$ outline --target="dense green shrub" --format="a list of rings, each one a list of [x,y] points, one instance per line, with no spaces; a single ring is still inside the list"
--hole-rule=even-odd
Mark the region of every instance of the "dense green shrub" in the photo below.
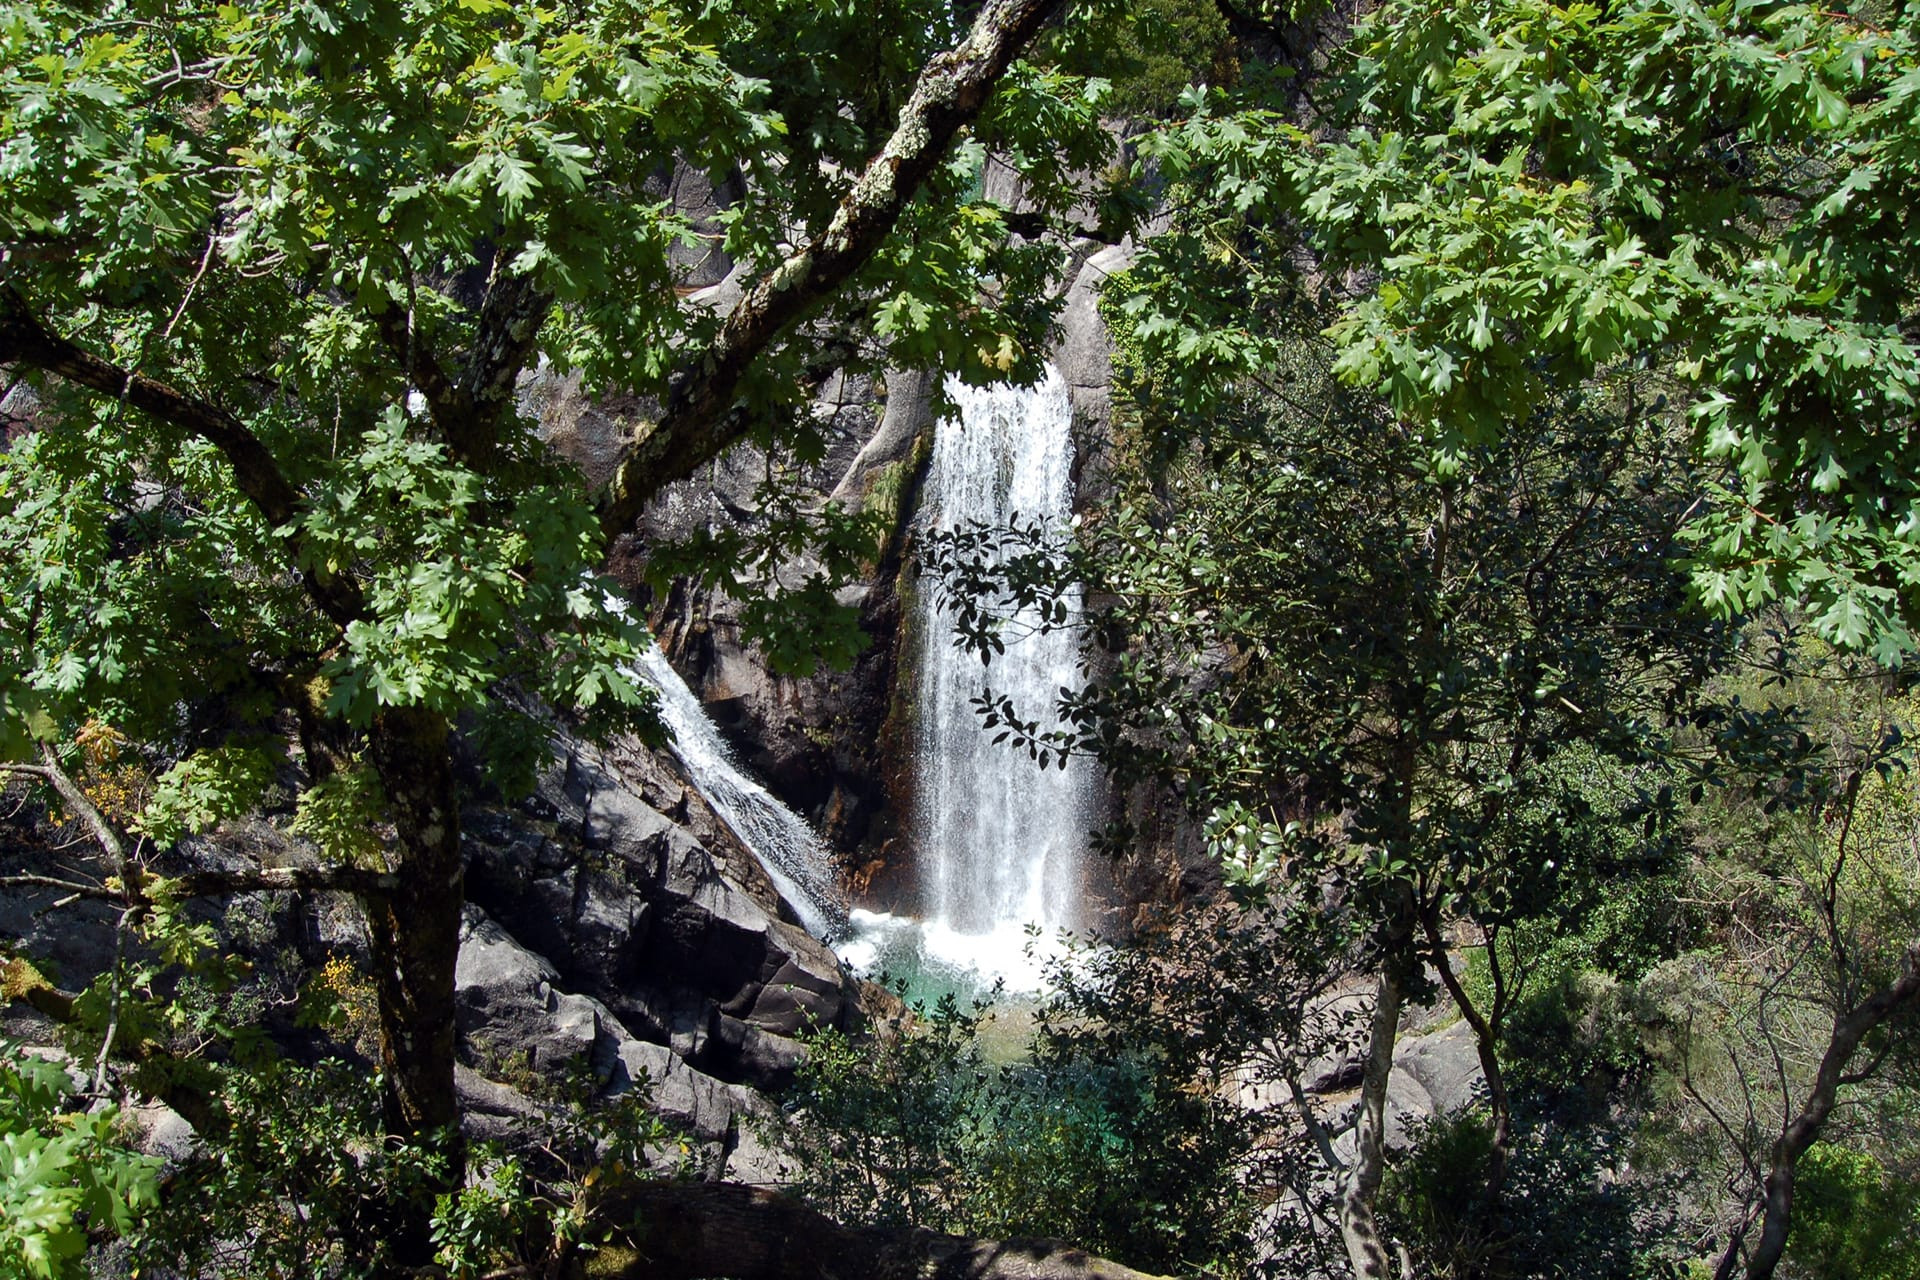
[[[1228,85],[1237,81],[1242,70],[1228,25],[1212,0],[1140,0],[1129,7],[1129,23],[1114,27],[1110,40],[1102,49],[1074,46],[1063,51],[1067,66],[1078,72],[1108,78],[1113,88],[1103,107],[1112,115],[1130,118],[1174,116],[1186,89],[1193,84]]]
[[[1058,1237],[1145,1269],[1232,1274],[1248,1261],[1253,1205],[1234,1173],[1254,1134],[1194,1079],[1165,1044],[1133,1035],[1141,1029],[1041,1021],[1028,1059],[993,1064],[981,1050],[984,1004],[965,1011],[950,996],[903,1026],[857,1042],[836,1031],[819,1032],[768,1136],[791,1156],[796,1190],[831,1215],[848,1223],[906,1225],[998,1238],[1027,1235]]]
[[[1592,903],[1568,903],[1557,913],[1523,923],[1508,932],[1502,946],[1508,972],[1524,975],[1504,1025],[1503,1060],[1519,1105],[1554,1110],[1566,1118],[1605,1112],[1620,1090],[1646,1083],[1650,1066],[1646,1045],[1648,1013],[1636,986],[1651,968],[1677,954],[1689,936],[1684,873],[1664,872],[1610,881],[1599,895],[1591,885],[1582,887],[1582,896],[1596,897]],[[1489,983],[1484,951],[1467,954],[1467,986],[1478,996]]]
[[[455,1280],[520,1267],[549,1256],[558,1242],[582,1246],[595,1202],[632,1180],[659,1174],[660,1152],[674,1150],[671,1132],[646,1108],[646,1081],[609,1102],[592,1098],[590,1081],[578,1081],[552,1098],[515,1152],[487,1143],[467,1152],[465,1185],[444,1191],[446,1144],[406,1144],[382,1136],[377,1078],[355,1065],[331,1059],[309,1067],[265,1057],[219,1070],[214,1119],[199,1150],[176,1170],[160,1208],[130,1242],[142,1275],[185,1275],[201,1280],[348,1280],[393,1274],[400,1233],[414,1220],[429,1223],[433,1259]]]
[[[1390,1166],[1381,1202],[1384,1217],[1420,1265],[1419,1274],[1443,1280],[1466,1276],[1486,1280],[1646,1280],[1677,1275],[1682,1261],[1674,1251],[1678,1213],[1671,1179],[1623,1177],[1622,1134],[1615,1126],[1537,1127],[1519,1133],[1497,1207],[1489,1207],[1484,1191],[1492,1138],[1491,1126],[1481,1113],[1432,1118],[1417,1129],[1414,1146]]]
[[[1823,1143],[1812,1146],[1800,1162],[1794,1201],[1794,1216],[1785,1262],[1794,1274],[1814,1280],[1920,1280],[1920,1182],[1894,1175],[1869,1153]]]
[[[87,1275],[82,1259],[92,1233],[125,1234],[155,1202],[157,1161],[128,1150],[117,1133],[119,1114],[113,1107],[82,1111],[65,1065],[0,1047],[0,1274],[47,1280],[67,1280]]]

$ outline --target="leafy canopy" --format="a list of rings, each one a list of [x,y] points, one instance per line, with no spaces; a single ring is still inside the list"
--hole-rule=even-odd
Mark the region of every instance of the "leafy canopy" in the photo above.
[[[772,271],[797,242],[823,231],[857,170],[893,128],[917,68],[964,33],[946,7],[745,1],[679,6],[605,0],[552,6],[457,0],[270,7],[108,2],[0,6],[0,302],[88,354],[176,389],[232,420],[195,434],[136,413],[122,398],[51,379],[29,388],[27,429],[0,459],[0,743],[12,755],[94,716],[146,740],[177,741],[186,704],[252,719],[287,704],[361,728],[389,706],[482,718],[476,738],[506,774],[525,776],[511,744],[539,738],[495,692],[505,680],[600,727],[645,723],[649,694],[624,670],[644,636],[610,600],[603,533],[580,476],[549,458],[514,396],[523,369],[579,371],[588,395],[614,388],[655,399],[716,334],[723,313],[685,299],[683,260],[714,249],[750,274]],[[1055,213],[1072,199],[1065,175],[1100,154],[1099,83],[1018,63],[969,139],[850,285],[816,305],[805,335],[773,343],[742,384],[740,410],[803,462],[825,448],[807,404],[820,343],[838,334],[850,368],[876,359],[847,336],[877,329],[903,361],[942,361],[976,380],[1035,367],[1056,250],[1016,238],[977,180],[989,148]],[[804,665],[791,619],[820,622],[843,659],[852,639],[829,583],[810,579],[788,604],[760,609],[783,666]],[[832,565],[856,563],[850,517],[780,520],[752,551],[763,561],[822,537]],[[695,227],[669,198],[673,174],[703,174],[724,194],[716,221]],[[318,611],[313,591],[346,581],[354,606]],[[291,489],[285,511],[262,507],[263,468]],[[235,435],[258,441],[264,466],[235,467]],[[682,559],[697,568],[728,567],[706,546]]]
[[[1671,376],[1686,405],[1695,453],[1726,468],[1707,482],[1691,534],[1693,593],[1723,615],[1782,598],[1803,600],[1823,636],[1893,661],[1912,649],[1920,576],[1920,441],[1915,429],[1915,184],[1920,181],[1920,133],[1913,124],[1920,69],[1913,17],[1887,27],[1826,9],[1743,0],[1707,5],[1644,0],[1608,7],[1523,0],[1438,8],[1405,0],[1384,5],[1359,24],[1311,134],[1260,103],[1194,94],[1191,119],[1152,144],[1163,171],[1206,192],[1204,216],[1191,217],[1161,249],[1187,267],[1181,297],[1137,304],[1142,332],[1207,375],[1271,365],[1274,339],[1241,322],[1235,309],[1277,282],[1288,253],[1305,242],[1327,281],[1359,281],[1331,329],[1342,379],[1378,391],[1427,443],[1439,475],[1587,378],[1614,365],[1651,362]]]

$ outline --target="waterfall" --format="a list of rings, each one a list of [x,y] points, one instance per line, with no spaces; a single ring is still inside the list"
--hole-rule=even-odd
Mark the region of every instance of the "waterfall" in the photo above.
[[[846,917],[826,846],[807,822],[739,768],[721,734],[656,643],[637,659],[633,671],[658,693],[661,717],[671,736],[673,750],[697,790],[728,827],[756,857],[803,925],[816,937],[832,938],[845,933]]]
[[[925,949],[937,958],[1008,978],[1010,985],[1022,985],[1022,956],[1029,924],[1050,932],[1076,925],[1093,775],[1086,761],[1075,758],[1065,769],[1037,766],[1027,753],[993,741],[997,730],[983,728],[971,700],[987,686],[1011,698],[1021,715],[1051,727],[1060,690],[1081,684],[1077,628],[1039,633],[1039,614],[1029,609],[1012,618],[1003,632],[1006,649],[984,668],[977,656],[955,647],[952,614],[936,606],[936,591],[921,591],[913,630],[918,643],[917,854],[925,896]],[[923,499],[924,527],[935,528],[976,521],[1003,527],[1013,518],[1054,528],[1071,519],[1071,408],[1064,380],[1051,366],[1039,386],[974,388],[950,380],[947,391],[958,407],[957,419],[939,422]],[[1066,602],[1076,619],[1080,604],[1077,590]]]

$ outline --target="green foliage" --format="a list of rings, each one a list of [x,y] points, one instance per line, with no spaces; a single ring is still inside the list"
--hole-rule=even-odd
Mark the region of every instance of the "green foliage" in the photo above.
[[[335,1061],[308,1069],[270,1060],[220,1073],[217,1099],[219,1122],[205,1150],[184,1164],[151,1227],[134,1241],[135,1256],[144,1265],[168,1265],[215,1276],[353,1277],[374,1274],[389,1256],[391,1234],[409,1200],[431,1200],[433,1183],[444,1156],[429,1149],[387,1144],[380,1137],[378,1099],[359,1070]]]
[[[1657,859],[1659,827],[1673,800],[1659,779],[1675,728],[1730,649],[1726,630],[1684,610],[1685,580],[1672,564],[1689,475],[1657,400],[1636,376],[1557,404],[1464,456],[1451,478],[1437,479],[1425,440],[1334,384],[1331,354],[1284,299],[1273,298],[1266,372],[1216,382],[1209,413],[1173,397],[1207,362],[1182,356],[1146,319],[1132,326],[1130,383],[1146,444],[1119,475],[1116,498],[1064,543],[1058,530],[972,531],[929,540],[928,556],[982,651],[991,643],[992,584],[1055,614],[1062,582],[1079,579],[1101,606],[1089,626],[1112,660],[1104,680],[1062,701],[1070,730],[1042,733],[1027,710],[990,696],[982,710],[1024,746],[1095,753],[1123,783],[1149,779],[1174,789],[1201,819],[1230,879],[1330,876],[1384,908],[1410,887],[1441,912],[1497,928],[1547,911],[1560,894]],[[1176,287],[1151,271],[1134,272],[1118,310]]]
[[[1112,82],[1112,93],[1105,106],[1110,114],[1130,119],[1169,116],[1176,111],[1183,93],[1193,84],[1231,85],[1239,78],[1240,64],[1225,20],[1212,0],[1148,0],[1128,6],[1128,22],[1111,26],[1110,41],[1094,48],[1087,40],[1064,50],[1068,66],[1105,77]]]
[[[1810,1148],[1800,1162],[1795,1188],[1793,1224],[1785,1264],[1799,1274],[1826,1280],[1913,1280],[1920,1275],[1920,1184],[1891,1172],[1867,1153],[1821,1142]]]
[[[1499,1207],[1490,1207],[1483,1191],[1492,1151],[1492,1128],[1483,1115],[1470,1111],[1421,1123],[1410,1150],[1390,1166],[1382,1196],[1383,1217],[1406,1239],[1424,1274],[1440,1277],[1530,1277],[1590,1280],[1665,1280],[1678,1274],[1679,1260],[1672,1252],[1678,1218],[1672,1179],[1622,1177],[1626,1163],[1620,1133],[1606,1127],[1565,1130],[1549,1126],[1523,1133],[1514,1151]]]
[[[1307,136],[1260,99],[1194,95],[1191,118],[1152,142],[1149,156],[1193,203],[1141,265],[1167,288],[1139,300],[1134,317],[1197,383],[1266,366],[1272,341],[1245,317],[1288,286],[1290,249],[1307,247],[1328,281],[1354,271],[1362,281],[1330,329],[1341,379],[1382,394],[1443,475],[1586,380],[1629,364],[1661,369],[1685,409],[1696,457],[1724,470],[1699,480],[1706,502],[1689,527],[1694,597],[1727,616],[1775,599],[1801,600],[1822,636],[1895,662],[1912,645],[1907,620],[1916,606],[1914,413],[1920,354],[1903,325],[1914,304],[1912,189],[1920,174],[1911,102],[1920,85],[1914,26],[1906,19],[1879,25],[1841,12],[1748,0],[1707,7],[1643,3],[1562,6],[1527,0],[1440,9],[1411,0],[1375,8],[1338,58],[1320,130]]]
[[[795,1160],[795,1189],[838,1220],[879,1225],[907,1225],[946,1229],[958,1226],[969,1208],[951,1182],[965,1158],[989,1075],[976,1038],[982,1010],[965,1013],[950,994],[911,1027],[860,1043],[833,1029],[808,1035],[808,1053],[783,1104],[780,1124],[769,1133]]]
[[[673,1148],[672,1131],[649,1109],[646,1082],[610,1101],[592,1101],[587,1083],[553,1100],[535,1143],[515,1154],[488,1144],[469,1153],[465,1185],[444,1189],[445,1149],[436,1141],[405,1142],[382,1136],[377,1087],[362,1069],[333,1059],[310,1068],[259,1056],[218,1071],[214,1123],[194,1155],[179,1165],[163,1204],[131,1239],[135,1262],[196,1275],[273,1280],[335,1280],[389,1274],[408,1204],[424,1205],[435,1261],[457,1280],[538,1261],[557,1238],[590,1249],[598,1242],[592,1212],[598,1198],[662,1172],[656,1152]]]
[[[843,604],[835,597],[840,584],[857,579],[872,563],[886,531],[881,512],[846,509],[834,501],[813,508],[804,503],[796,485],[786,478],[770,479],[757,490],[758,509],[749,523],[713,523],[679,540],[652,547],[647,568],[649,583],[664,594],[677,576],[696,575],[740,601],[743,626],[756,639],[772,670],[782,674],[809,674],[822,664],[845,669],[866,645],[857,607]],[[805,566],[800,572],[781,572],[786,565]]]
[[[1467,950],[1463,984],[1479,1008],[1503,1010],[1501,1058],[1521,1109],[1558,1111],[1563,1120],[1591,1119],[1624,1102],[1620,1086],[1645,1084],[1649,1067],[1635,983],[1697,941],[1701,921],[1687,905],[1694,887],[1674,842],[1645,839],[1647,778],[1659,774],[1621,766],[1582,745],[1558,752],[1546,763],[1584,803],[1560,812],[1542,807],[1535,816],[1544,825],[1557,824],[1558,858],[1589,871],[1562,881],[1551,895],[1527,902],[1524,914],[1492,934],[1488,945]],[[1490,949],[1497,953],[1504,990],[1496,986]]]
[[[139,830],[163,848],[175,843],[182,835],[203,833],[222,819],[243,813],[255,807],[273,776],[275,762],[266,752],[256,748],[229,747],[199,751],[176,764],[158,778],[139,822]]]
[[[350,866],[377,867],[383,862],[383,847],[375,823],[380,812],[381,796],[378,780],[370,769],[360,766],[341,770],[313,784],[300,795],[289,833],[310,839],[331,860]]]
[[[1245,1259],[1253,1208],[1230,1171],[1252,1137],[1194,1083],[1187,1048],[1152,1039],[1147,1021],[1091,1025],[1078,1016],[1097,979],[1088,975],[1079,995],[1049,1006],[1027,1059],[994,1065],[984,1057],[978,1037],[985,1006],[964,1013],[950,995],[906,1024],[861,1042],[829,1030],[808,1037],[809,1053],[769,1135],[793,1160],[794,1188],[831,1215],[845,1222],[919,1227],[999,1238],[1023,1235],[1063,1236],[1094,1252],[1146,1268],[1229,1273]]]
[[[205,742],[174,743],[182,702],[220,699],[257,721],[320,676],[325,709],[363,728],[386,706],[466,716],[512,690],[584,716],[594,732],[651,726],[651,698],[624,670],[645,636],[610,600],[601,534],[578,477],[551,462],[510,399],[516,373],[541,363],[584,376],[583,394],[665,395],[678,363],[712,336],[719,316],[682,300],[673,249],[713,243],[749,272],[764,272],[829,223],[851,173],[894,126],[915,72],[962,30],[948,8],[753,1],[659,6],[609,0],[559,10],[432,0],[331,12],[116,0],[103,5],[6,5],[0,15],[0,287],[57,334],[233,413],[300,498],[292,515],[264,521],[220,450],[173,427],[130,429],[123,401],[46,383],[33,429],[0,457],[0,746],[10,753],[94,715],[179,757]],[[1112,146],[1097,117],[1100,83],[1024,62],[1014,68],[950,171],[936,175],[865,270],[808,322],[858,372],[878,360],[852,339],[878,325],[894,334],[889,360],[938,363],[974,380],[1038,371],[1058,248],[1010,233],[1001,207],[974,190],[980,156],[991,150],[1043,216],[1063,216]],[[809,547],[823,570],[747,618],[782,671],[847,660],[862,641],[848,609],[830,600],[873,539],[852,516],[785,512],[743,558],[702,546],[690,567],[724,580]],[[740,393],[761,441],[817,462],[825,439],[807,403],[818,384],[815,343],[792,340],[765,352]],[[724,194],[716,228],[695,229],[658,191],[673,166],[706,174]],[[364,588],[365,614],[339,626],[314,611],[300,577],[349,576]],[[478,734],[495,776],[519,788],[541,734]],[[529,306],[489,351],[475,350],[498,310]]]
[[[73,1096],[76,1091],[63,1064],[0,1047],[0,1265],[11,1274],[42,1280],[79,1280],[90,1273],[82,1260],[91,1235],[126,1235],[156,1205],[158,1161],[126,1150],[117,1132],[121,1117],[114,1107],[80,1111]]]

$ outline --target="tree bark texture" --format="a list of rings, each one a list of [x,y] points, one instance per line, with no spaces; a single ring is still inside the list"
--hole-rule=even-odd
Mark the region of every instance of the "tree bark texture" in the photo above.
[[[684,1280],[725,1277],[735,1280],[1155,1280],[1148,1275],[1053,1240],[1033,1239],[994,1241],[950,1236],[913,1228],[849,1228],[796,1201],[770,1191],[735,1184],[666,1182],[645,1185],[613,1199],[599,1217],[606,1222],[637,1221],[629,1248],[596,1252],[594,1275],[625,1280]]]
[[[1405,989],[1395,967],[1394,958],[1390,956],[1377,985],[1355,1132],[1355,1150],[1339,1200],[1339,1229],[1356,1280],[1386,1280],[1392,1273],[1392,1264],[1376,1218],[1374,1207],[1384,1174],[1386,1100]]]
[[[732,414],[735,395],[753,362],[808,309],[840,287],[874,254],[922,183],[944,157],[956,133],[978,116],[1011,61],[1066,0],[987,0],[965,42],[932,58],[922,71],[893,132],[841,202],[826,230],[753,285],[728,314],[718,333],[674,387],[659,424],[628,446],[600,501],[602,528],[610,541],[630,529],[648,500],[665,484],[688,475],[733,443],[749,425]]]
[[[368,923],[380,1023],[384,1121],[388,1134],[420,1137],[444,1130],[457,1140],[459,1118],[453,1080],[455,1053],[454,982],[464,897],[459,823],[446,721],[435,713],[413,708],[388,708],[377,714],[369,736],[370,752],[402,853],[391,891],[362,899]]]

